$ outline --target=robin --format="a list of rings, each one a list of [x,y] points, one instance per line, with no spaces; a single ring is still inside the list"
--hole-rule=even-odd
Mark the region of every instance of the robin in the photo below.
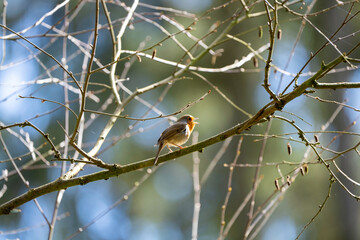
[[[171,152],[171,150],[169,146],[174,146],[178,147],[182,149],[181,145],[182,145],[187,142],[195,126],[198,122],[193,121],[198,119],[190,115],[184,115],[174,124],[163,131],[159,138],[157,142],[157,145],[159,145],[158,151],[155,158],[155,165],[158,165],[158,161],[159,155],[162,149],[163,149],[166,145]]]

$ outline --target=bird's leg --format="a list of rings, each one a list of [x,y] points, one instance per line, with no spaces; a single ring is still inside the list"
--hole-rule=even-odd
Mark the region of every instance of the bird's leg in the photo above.
[[[175,146],[181,149],[185,148],[181,146],[176,144],[172,144]]]
[[[166,145],[170,152],[173,152],[169,146],[170,145]]]

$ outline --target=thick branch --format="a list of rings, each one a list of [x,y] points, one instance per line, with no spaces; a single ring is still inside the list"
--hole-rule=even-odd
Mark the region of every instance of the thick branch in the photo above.
[[[345,82],[327,83],[319,83],[315,81],[313,88],[320,89],[333,89],[350,88],[360,88],[360,82]]]

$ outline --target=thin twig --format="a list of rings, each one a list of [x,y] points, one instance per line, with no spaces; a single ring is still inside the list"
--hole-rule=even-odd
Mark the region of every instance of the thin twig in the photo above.
[[[60,205],[64,195],[65,189],[64,189],[57,191],[57,195],[54,203],[54,207],[51,222],[49,229],[48,240],[52,240],[53,239],[57,217]],[[64,100],[65,104],[64,106],[66,107],[64,117],[65,115],[65,120],[64,118],[65,124],[65,138],[64,151],[63,156],[67,156],[68,155],[69,145],[69,140],[67,136],[69,135],[69,95],[68,88],[64,86]],[[63,56],[62,61],[65,66],[67,65],[67,38],[63,38]],[[66,4],[65,9],[64,24],[63,29],[66,33],[68,31],[69,21],[68,16],[66,13],[68,12],[69,4]],[[66,170],[66,162],[62,162],[61,173],[60,171],[60,176],[64,174]],[[65,80],[66,78],[66,74],[64,71],[63,76]],[[65,81],[65,85],[69,85],[66,83]]]
[[[3,4],[2,19],[2,24],[6,26],[7,25],[6,20],[7,12],[7,8],[8,4],[7,0],[3,0]],[[5,61],[6,55],[6,42],[4,41],[2,41],[2,58],[0,64],[1,68],[2,67]],[[6,31],[4,28],[2,32],[3,33],[2,35],[4,36],[6,32]]]
[[[197,240],[198,238],[198,230],[200,211],[201,206],[200,199],[201,187],[200,183],[199,170],[200,160],[199,156],[199,152],[193,152],[193,178],[194,198],[194,208],[193,212],[192,229],[192,240]],[[192,136],[192,143],[195,144],[198,142],[198,137],[199,133],[198,132],[194,132]]]
[[[74,142],[75,138],[77,135],[79,126],[84,113],[85,107],[87,90],[88,88],[90,79],[92,66],[95,55],[97,42],[98,38],[98,34],[99,16],[99,0],[96,0],[95,24],[94,31],[94,36],[91,53],[87,69],[87,72],[83,86],[83,88],[80,111],[76,121],[75,127],[73,131],[73,133],[70,139],[70,142]]]
[[[272,58],[274,50],[275,42],[275,36],[278,23],[278,15],[277,11],[278,9],[278,5],[275,1],[275,8],[272,7],[268,1],[264,1],[265,8],[267,13],[268,22],[269,34],[269,41],[270,43],[268,56],[264,70],[265,72],[264,81],[263,86],[268,93],[269,93],[270,97],[276,101],[280,106],[280,108],[282,104],[280,103],[279,99],[275,94],[270,88],[269,78],[270,76],[270,67],[271,67],[270,63],[272,62]],[[272,18],[270,13],[269,6],[274,9],[273,10],[273,18]]]
[[[225,217],[227,207],[230,197],[232,190],[232,180],[234,172],[234,167],[232,166],[229,169],[229,174],[228,178],[227,191],[224,202],[221,208],[221,217],[220,226],[219,237],[218,239],[220,240],[225,238],[224,234],[225,224],[226,224]],[[243,140],[243,137],[240,137],[233,162],[230,164],[234,166],[237,162],[240,155],[241,151],[240,151]]]
[[[31,96],[23,96],[19,95],[18,97],[20,98],[29,99],[34,99],[39,100],[43,103],[45,102],[49,102],[54,103],[63,107],[67,110],[68,110],[77,118],[78,118],[77,114],[67,105],[69,104],[64,104],[60,102],[55,101],[43,98]]]
[[[223,72],[231,71],[231,70],[239,68],[252,59],[255,55],[263,52],[267,50],[270,44],[266,44],[261,47],[254,53],[252,52],[247,55],[240,60],[236,60],[233,64],[228,65],[218,68],[209,68],[205,67],[195,66],[186,65],[175,62],[157,57],[153,57],[151,54],[147,54],[142,52],[138,52],[129,50],[122,50],[123,53],[127,53],[135,55],[135,54],[144,57],[172,66],[175,66],[181,69],[187,69],[191,71],[210,72],[210,73]]]
[[[224,239],[228,235],[230,230],[235,222],[238,218],[240,214],[244,209],[246,205],[247,205],[251,198],[253,194],[253,189],[251,189],[249,193],[246,196],[239,206],[236,210],[235,212],[229,221],[226,225],[226,226],[223,233]],[[257,183],[258,185],[263,178],[259,178]]]
[[[203,186],[209,177],[218,162],[225,153],[232,139],[231,136],[230,138],[226,139],[223,144],[220,148],[216,155],[214,157],[210,162],[201,179],[201,186]]]
[[[236,109],[238,110],[245,115],[250,118],[252,115],[244,110],[238,106],[228,97],[216,86],[210,82],[210,81],[200,74],[196,72],[192,71],[191,72],[191,73],[198,77],[210,85],[216,91],[231,105]]]
[[[319,205],[319,208],[317,212],[311,219],[304,227],[298,235],[297,234],[296,240],[299,239],[302,234],[306,229],[316,218],[321,212],[324,208],[327,201],[330,197],[332,186],[335,181],[335,180],[331,178],[329,181],[330,181],[329,188],[328,186],[328,191],[327,195],[322,203],[322,204]]]
[[[142,121],[152,120],[156,119],[169,117],[177,115],[188,109],[194,105],[201,101],[210,93],[211,93],[211,90],[208,91],[208,92],[203,95],[203,96],[196,100],[187,104],[179,110],[175,112],[169,114],[163,115],[162,114],[158,116],[154,117],[144,118],[138,118],[126,116],[117,115],[108,113],[95,111],[93,110],[89,110],[85,109],[85,113],[86,112],[97,114],[114,117],[127,119],[131,120]]]

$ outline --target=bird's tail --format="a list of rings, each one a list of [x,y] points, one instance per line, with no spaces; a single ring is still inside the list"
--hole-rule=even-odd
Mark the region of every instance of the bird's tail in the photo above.
[[[160,153],[163,148],[164,147],[162,143],[160,143],[159,146],[158,151],[156,155],[154,165],[157,166],[158,164],[158,160]]]

